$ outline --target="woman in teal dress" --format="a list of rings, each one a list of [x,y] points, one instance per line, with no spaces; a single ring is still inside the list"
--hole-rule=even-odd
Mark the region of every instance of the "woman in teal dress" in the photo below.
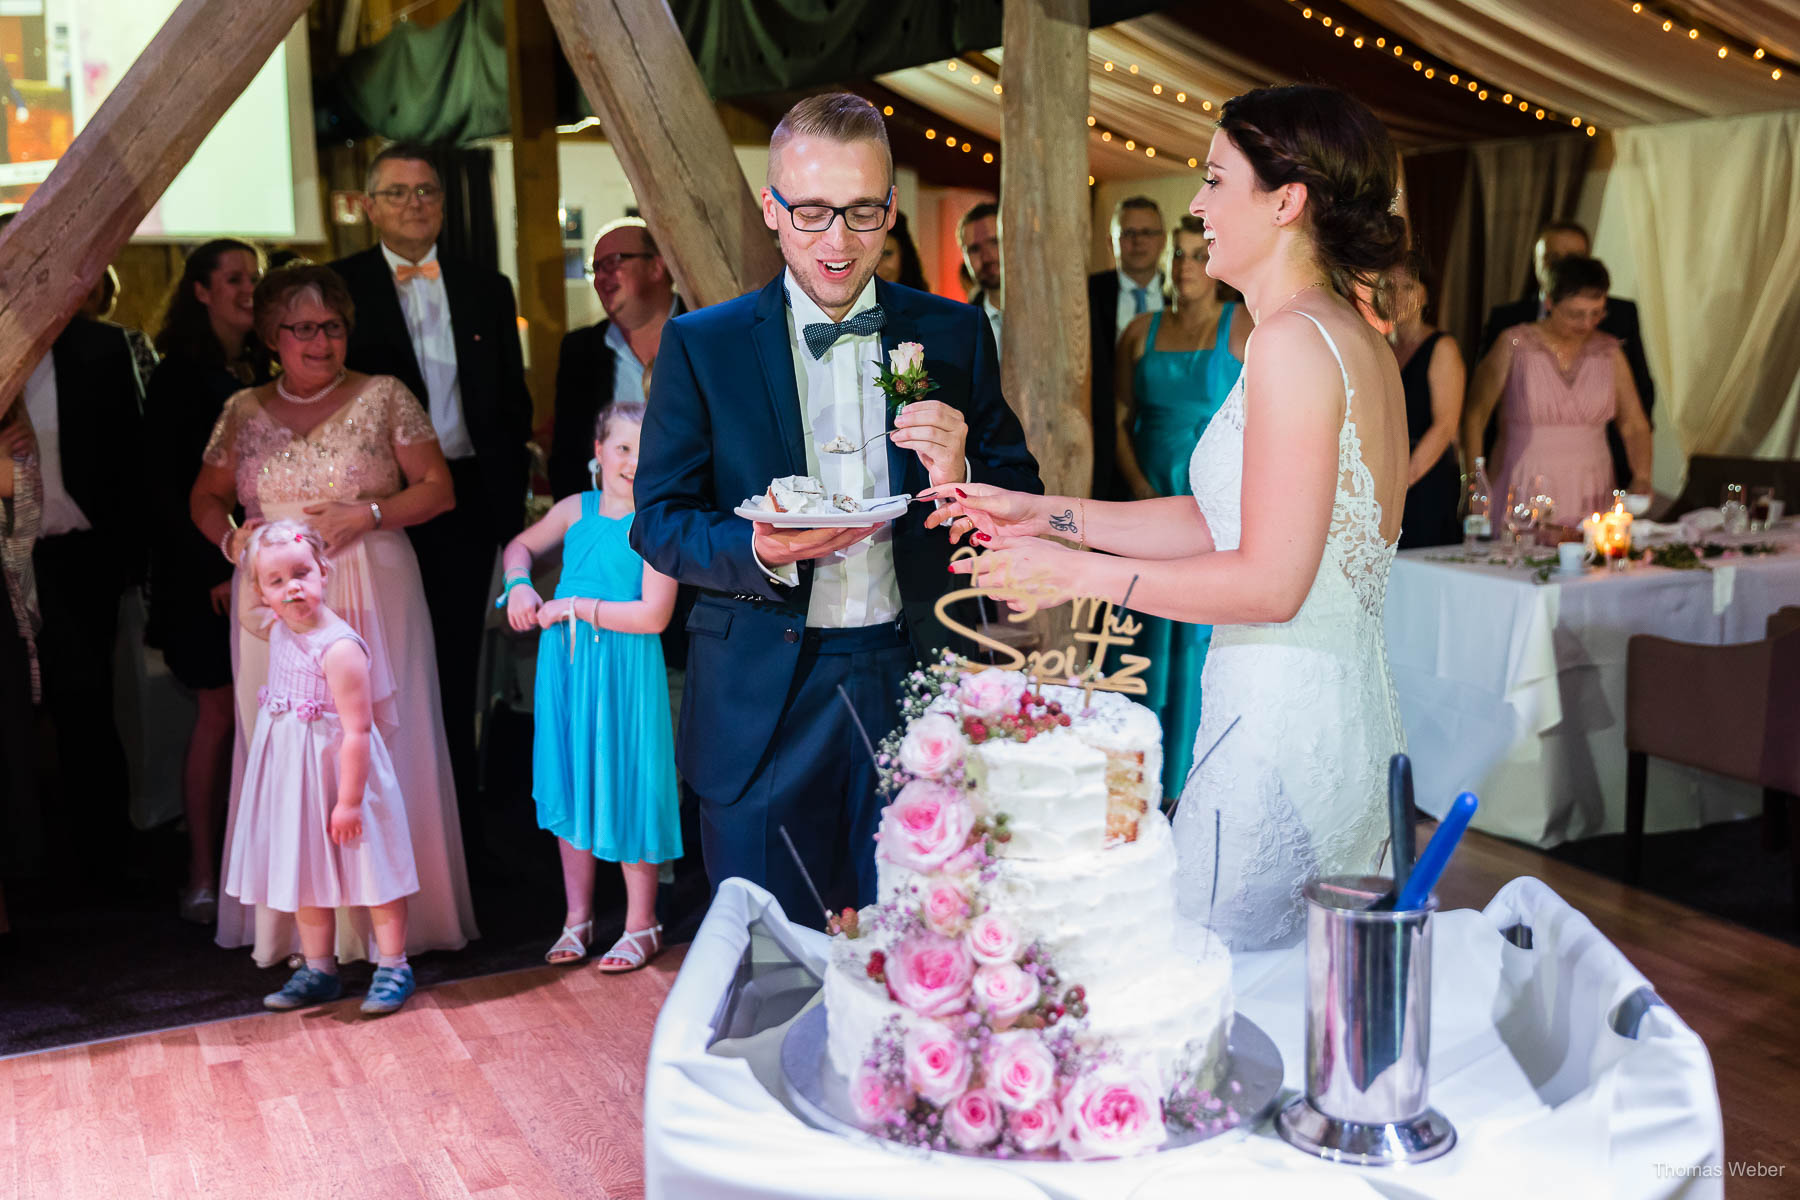
[[[1122,334],[1118,355],[1118,468],[1135,499],[1191,494],[1188,463],[1201,434],[1225,401],[1240,374],[1252,320],[1232,292],[1206,275],[1207,245],[1199,219],[1185,215],[1171,232],[1170,301],[1163,311],[1137,316]],[[1145,628],[1137,640],[1137,650],[1151,659],[1143,703],[1160,714],[1163,730],[1165,795],[1178,795],[1192,763],[1201,707],[1201,674],[1211,633],[1210,626],[1192,625],[1136,614]]]
[[[518,631],[541,628],[534,708],[533,792],[540,826],[558,837],[567,903],[564,929],[546,957],[553,964],[573,963],[585,958],[593,942],[592,896],[598,861],[620,862],[627,893],[625,932],[599,962],[602,972],[640,968],[662,948],[661,927],[653,917],[659,865],[682,854],[668,686],[659,634],[668,625],[676,597],[676,581],[654,571],[630,547],[627,538],[634,514],[632,491],[644,405],[624,402],[602,410],[595,427],[598,488],[566,497],[508,545],[503,558],[509,623]],[[562,544],[563,570],[553,599],[544,603],[530,584],[530,563]]]

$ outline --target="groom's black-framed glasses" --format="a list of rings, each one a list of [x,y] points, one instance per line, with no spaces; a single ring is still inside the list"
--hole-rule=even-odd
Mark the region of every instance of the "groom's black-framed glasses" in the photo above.
[[[879,205],[864,203],[841,206],[831,206],[813,203],[791,204],[771,185],[769,192],[788,213],[792,224],[798,232],[821,233],[827,231],[838,217],[842,215],[847,229],[854,232],[870,232],[883,228],[889,211],[895,201],[895,190],[891,185],[887,200]]]

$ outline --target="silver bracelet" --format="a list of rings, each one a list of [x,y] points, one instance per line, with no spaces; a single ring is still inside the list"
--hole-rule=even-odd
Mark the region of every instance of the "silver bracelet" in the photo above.
[[[374,520],[374,529],[378,530],[382,527],[383,519],[382,510],[377,502],[371,501],[368,505]]]
[[[238,562],[231,554],[229,548],[230,539],[237,529],[228,527],[217,543],[222,554],[228,562],[235,566]]]

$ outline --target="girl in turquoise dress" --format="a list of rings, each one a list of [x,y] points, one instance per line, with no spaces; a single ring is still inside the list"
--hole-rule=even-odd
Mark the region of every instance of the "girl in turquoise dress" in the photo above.
[[[1119,468],[1135,499],[1190,494],[1189,459],[1208,423],[1225,402],[1242,369],[1244,349],[1252,323],[1240,303],[1220,300],[1220,285],[1205,274],[1207,247],[1199,220],[1185,215],[1172,232],[1170,270],[1173,302],[1163,311],[1140,315],[1124,330],[1119,351]],[[1136,650],[1151,659],[1143,702],[1160,715],[1163,728],[1164,792],[1179,795],[1192,761],[1201,708],[1201,676],[1212,628],[1135,614],[1144,626]]]
[[[567,904],[564,929],[546,957],[553,964],[573,963],[585,958],[593,942],[593,889],[599,860],[620,863],[628,896],[625,932],[599,962],[602,972],[640,968],[662,948],[662,929],[653,916],[659,865],[682,855],[668,686],[659,636],[670,620],[678,585],[649,567],[628,545],[643,403],[620,403],[601,411],[594,430],[599,488],[567,497],[508,545],[503,556],[509,624],[516,630],[541,629],[536,681],[533,791],[540,826],[558,837]],[[545,603],[530,584],[530,563],[562,544],[564,567],[553,599]]]

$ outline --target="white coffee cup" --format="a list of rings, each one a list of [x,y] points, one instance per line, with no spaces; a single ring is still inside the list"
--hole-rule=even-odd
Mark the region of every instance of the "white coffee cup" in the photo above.
[[[1586,549],[1583,544],[1576,542],[1564,542],[1557,546],[1558,566],[1561,571],[1571,573],[1581,571],[1585,565]]]

